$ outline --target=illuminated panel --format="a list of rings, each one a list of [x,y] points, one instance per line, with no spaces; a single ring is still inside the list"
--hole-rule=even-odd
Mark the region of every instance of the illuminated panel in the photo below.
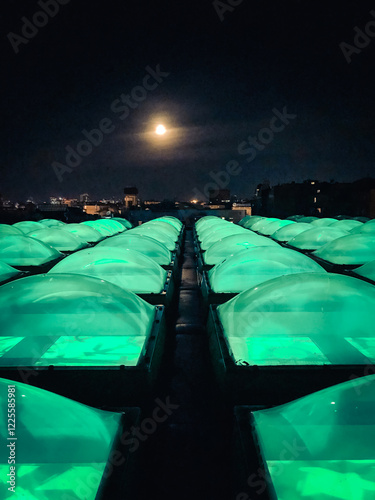
[[[161,293],[164,287],[168,273],[159,265],[154,261],[145,255],[134,250],[115,248],[96,247],[92,249],[83,250],[69,256],[61,261],[50,270],[48,274],[62,273],[83,275],[98,278],[114,284],[124,289],[130,290],[135,293]]]
[[[325,245],[313,254],[331,263],[343,265],[361,265],[374,260],[375,250],[375,235],[360,233],[358,234],[351,234],[348,236],[342,237]]]
[[[207,234],[201,239],[201,248],[204,250],[208,249],[211,245],[227,236],[239,234],[248,234],[248,230],[239,226],[230,223],[226,226],[218,229]]]
[[[375,260],[373,260],[369,262],[356,269],[354,272],[359,275],[375,281]]]
[[[252,216],[252,218],[246,222],[245,221],[244,227],[248,229],[251,229],[254,224],[261,220],[266,220],[266,218],[261,216]]]
[[[276,221],[270,222],[266,225],[262,227],[262,229],[258,231],[260,233],[264,235],[272,235],[274,232],[283,227],[291,225],[296,223],[294,221],[286,220],[278,220],[280,221]]]
[[[13,226],[5,224],[0,224],[0,237],[10,235],[23,235],[24,233],[19,229]]]
[[[11,266],[21,267],[36,266],[40,266],[57,259],[63,255],[55,249],[35,239],[24,236],[6,236],[0,239],[0,260]]]
[[[315,227],[321,227],[330,226],[339,221],[336,220],[338,219],[330,218],[322,218],[311,221],[311,225]]]
[[[210,221],[216,220],[220,220],[220,218],[216,216],[206,216],[201,218],[195,223],[195,227],[198,231],[198,228],[204,227],[206,224],[210,224]]]
[[[155,229],[160,230],[164,233],[168,235],[176,242],[178,238],[179,234],[179,230],[174,227],[173,225],[166,221],[159,219],[155,219],[157,220],[150,221],[143,224],[144,227],[151,226],[149,227],[154,227]]]
[[[320,273],[325,273],[324,269],[313,260],[299,252],[278,247],[267,247],[249,248],[236,253],[232,255],[209,271],[208,275],[210,284],[214,293],[238,293],[248,289],[267,280],[285,275],[305,272]]]
[[[18,270],[13,268],[4,262],[0,261],[0,284],[22,273]]]
[[[24,384],[0,378],[0,402],[5,408],[8,404],[8,385],[12,386],[10,396],[15,394],[16,416],[15,446],[16,460],[16,481],[15,492],[9,490],[9,467],[8,460],[10,449],[5,443],[11,444],[6,424],[7,419],[3,418],[0,423],[0,434],[4,445],[0,452],[0,491],[2,500],[22,499],[33,500],[95,500],[120,424],[121,414],[95,409],[47,391]]]
[[[327,273],[302,273],[284,276],[270,280],[243,292],[217,308],[223,330],[237,363],[245,362],[250,365],[296,365],[300,364],[317,365],[324,363],[338,365],[359,364],[368,365],[375,356],[374,330],[375,318],[374,302],[375,298],[375,286],[352,277]],[[361,344],[363,338],[368,340],[365,344]]]
[[[238,225],[242,226],[243,227],[244,227],[245,223],[250,220],[254,216],[247,215],[241,219],[238,223]]]
[[[332,224],[330,227],[335,228],[343,229],[347,231],[351,231],[355,228],[359,228],[363,226],[363,223],[359,221],[347,219],[348,220],[340,220]]]
[[[129,230],[129,234],[136,235],[142,235],[150,237],[162,243],[167,249],[171,251],[175,250],[176,246],[176,241],[174,237],[171,237],[170,233],[165,231],[165,230],[160,228],[153,225],[142,224],[142,225],[135,228]]]
[[[353,234],[370,234],[374,235],[375,233],[375,220],[371,220],[351,230],[352,235]]]
[[[198,229],[197,232],[200,241],[202,241],[206,236],[215,231],[225,228],[234,226],[235,225],[227,221],[220,219],[216,220],[218,221],[214,221],[210,224]],[[241,226],[237,226],[235,227],[239,227]]]
[[[204,223],[200,224],[199,227],[196,223],[196,231],[198,235],[199,236],[203,235],[205,232],[210,231],[216,226],[222,227],[223,226],[229,222],[217,217],[213,217],[208,220],[205,220]]]
[[[103,224],[101,220],[96,220],[94,221],[85,221],[81,223],[81,224],[89,226],[97,230],[103,237],[107,237],[112,236],[119,233],[119,231],[111,226],[107,224]],[[123,229],[125,229],[124,226]]]
[[[176,232],[176,233],[178,236],[180,232],[182,227],[182,223],[178,219],[171,217],[173,218],[167,217],[161,217],[150,222],[161,222],[166,223],[172,226]]]
[[[78,236],[66,231],[59,228],[47,228],[43,229],[30,232],[27,236],[35,239],[42,242],[47,245],[52,247],[61,252],[66,252],[79,250],[87,246],[87,242]]]
[[[97,248],[105,247],[110,248],[130,249],[142,253],[152,259],[160,265],[169,265],[172,259],[172,255],[168,248],[157,240],[148,236],[135,233],[130,231],[125,233],[105,240],[97,245]]]
[[[270,223],[273,222],[281,220],[277,218],[265,218],[259,220],[252,225],[250,229],[253,231],[258,232],[262,231],[262,229]]]
[[[270,246],[279,247],[277,243],[270,239],[256,234],[249,231],[245,234],[231,235],[223,238],[211,245],[203,255],[204,262],[208,265],[215,265],[232,255],[241,251],[247,248]]]
[[[310,223],[313,221],[318,220],[318,218],[314,216],[307,216],[305,217],[303,216],[297,220],[299,221],[297,222]]]
[[[53,219],[43,219],[38,222],[41,224],[42,224],[47,227],[64,227],[65,225],[65,223],[59,220]]]
[[[339,229],[333,229],[329,227],[317,227],[303,232],[297,235],[288,241],[289,245],[299,249],[306,250],[315,250],[321,247],[327,243],[332,241],[343,236],[350,235],[347,231]]]
[[[83,240],[87,242],[94,243],[101,241],[104,237],[98,230],[83,224],[79,224],[74,223],[70,224],[63,226],[62,230],[69,232],[79,237]]]
[[[115,221],[116,221],[122,224],[126,229],[130,229],[132,228],[132,224],[126,219],[117,217],[115,217],[111,219]]]
[[[44,229],[45,227],[44,225],[38,222],[32,221],[23,221],[13,224],[13,227],[19,229],[22,233],[26,234],[30,232],[30,231],[34,231],[40,229]]]
[[[312,394],[281,406],[252,413],[256,438],[260,448],[260,453],[268,475],[267,482],[271,482],[275,499],[280,500],[298,499],[315,500],[351,500],[356,499],[369,500],[375,497],[375,483],[374,478],[375,462],[373,448],[375,437],[375,376],[371,375],[346,382]]]
[[[290,240],[299,234],[303,232],[311,229],[311,225],[308,223],[302,223],[298,222],[298,223],[282,227],[274,232],[271,236],[276,241],[286,242]]]

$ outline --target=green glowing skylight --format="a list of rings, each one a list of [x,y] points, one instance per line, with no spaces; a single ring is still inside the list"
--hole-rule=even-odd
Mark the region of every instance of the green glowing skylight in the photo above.
[[[261,220],[265,220],[267,218],[260,216],[252,216],[252,218],[246,222],[245,221],[244,227],[248,229],[251,229],[254,224]]]
[[[164,216],[166,217],[161,217],[153,220],[156,222],[160,221],[171,225],[175,230],[177,233],[178,234],[180,233],[182,226],[182,222],[177,219],[173,217],[172,217]]]
[[[290,240],[294,237],[303,232],[311,229],[311,225],[308,223],[302,223],[298,222],[298,223],[282,227],[273,233],[271,237],[277,241],[286,242]]]
[[[211,245],[203,255],[204,262],[208,265],[215,265],[221,262],[225,259],[247,248],[260,247],[280,247],[277,243],[270,239],[256,234],[247,230],[246,234],[231,235],[223,238]]]
[[[250,230],[251,228],[252,231],[259,232],[266,226],[270,223],[273,222],[281,220],[277,218],[265,218],[257,221],[255,224],[251,225]]]
[[[62,254],[55,249],[35,239],[24,236],[7,236],[0,238],[0,260],[11,266],[20,267],[39,266],[55,260],[63,256]]]
[[[158,230],[160,230],[164,233],[168,235],[176,242],[179,236],[180,231],[167,221],[160,219],[156,219],[151,221],[150,221],[143,224],[144,227],[148,226],[153,227]]]
[[[330,226],[337,222],[337,219],[331,218],[319,218],[321,219],[317,219],[311,222],[311,225],[315,227],[321,227]]]
[[[53,219],[43,219],[38,222],[40,223],[47,227],[64,227],[65,225],[65,223],[59,220]]]
[[[126,229],[130,229],[132,228],[132,224],[126,219],[118,217],[115,217],[111,219],[115,221],[116,221],[122,224]]]
[[[99,247],[80,251],[71,255],[60,262],[51,269],[48,274],[64,273],[77,274],[99,278],[135,293],[161,293],[164,287],[166,281],[167,273],[162,267],[153,260],[141,253],[134,250],[127,249]]]
[[[375,220],[371,220],[353,229],[351,231],[352,234],[375,234]]]
[[[315,250],[321,247],[327,243],[332,241],[343,236],[350,235],[347,231],[340,229],[334,229],[328,226],[324,227],[316,227],[303,232],[297,235],[288,241],[289,245],[299,249],[308,250]]]
[[[44,225],[38,222],[32,221],[23,221],[13,224],[13,227],[19,229],[22,233],[26,234],[30,232],[30,231],[34,231],[40,229],[44,229],[45,227]]]
[[[262,229],[258,231],[260,233],[264,235],[271,235],[280,228],[295,224],[295,222],[294,221],[286,220],[280,220],[276,221],[270,222],[269,223],[262,227]]]
[[[278,247],[267,247],[249,248],[241,251],[229,256],[222,262],[209,271],[209,280],[212,290],[216,293],[239,293],[263,282],[283,275],[306,272],[317,273],[325,272],[322,267],[310,258],[296,251]]]
[[[158,241],[164,245],[169,251],[174,251],[176,247],[176,241],[174,237],[171,237],[170,233],[165,231],[165,230],[160,228],[153,225],[142,224],[142,225],[129,230],[129,234],[135,235],[136,234],[150,237]]]
[[[241,219],[238,223],[238,225],[242,226],[243,228],[245,224],[245,223],[250,220],[251,220],[253,216],[249,215],[247,215]]]
[[[71,224],[67,224],[61,228],[66,231],[75,235],[87,242],[94,243],[101,241],[104,237],[98,230],[86,225],[82,224],[73,223]]]
[[[361,265],[373,260],[375,255],[375,234],[370,234],[361,233],[357,234],[351,234],[328,243],[313,254],[331,263],[343,265]]]
[[[0,366],[47,366],[51,364],[58,366],[72,365],[85,366],[89,363],[93,366],[109,365],[136,364],[142,352],[144,343],[151,330],[155,314],[155,308],[130,291],[126,291],[115,285],[96,278],[70,274],[48,274],[27,277],[11,282],[0,287],[0,308],[2,312],[0,319],[0,331],[3,338],[24,336],[17,344],[0,358]]]
[[[97,248],[102,247],[110,248],[131,249],[142,253],[152,259],[160,265],[169,265],[172,259],[172,255],[168,248],[157,240],[148,236],[135,233],[133,231],[129,231],[122,234],[105,240],[97,245]]]
[[[199,227],[197,230],[198,237],[200,241],[209,234],[214,231],[220,230],[220,229],[233,226],[234,224],[231,223],[227,221],[220,219],[218,219],[209,224],[206,224],[203,228]],[[235,226],[238,227],[242,227],[240,226]]]
[[[359,228],[364,225],[363,224],[362,222],[356,220],[347,219],[343,220],[340,220],[332,224],[330,227],[335,228],[343,229],[347,231],[350,231],[355,228]]]
[[[10,235],[23,235],[24,233],[19,229],[13,226],[5,224],[0,224],[0,237]]]
[[[197,229],[201,227],[204,227],[204,225],[209,224],[210,224],[210,221],[217,220],[221,219],[220,218],[216,216],[207,216],[200,218],[195,224],[195,228]]]
[[[310,223],[313,221],[318,220],[318,218],[314,216],[303,216],[297,220],[299,221],[297,222]]]
[[[246,235],[250,232],[246,229],[230,223],[224,227],[215,229],[216,230],[206,234],[201,239],[201,248],[204,250],[208,249],[212,245],[218,241],[228,236],[239,234]]]
[[[108,219],[104,218],[99,220],[95,222],[98,222],[102,227],[112,228],[114,232],[114,234],[121,233],[125,231],[126,231],[126,226],[112,218]]]
[[[206,231],[209,231],[217,225],[222,226],[229,222],[218,217],[211,217],[209,218],[204,218],[199,220],[196,224],[196,231],[199,237],[201,235]],[[201,222],[201,224],[197,223]]]
[[[373,326],[375,322],[375,310],[373,306],[375,299],[375,286],[355,278],[329,273],[304,273],[284,276],[270,280],[243,292],[224,304],[218,307],[218,313],[236,363],[245,362],[251,365],[279,365],[360,364],[367,365],[375,362],[375,334]]]
[[[81,224],[86,225],[91,227],[97,230],[103,237],[107,237],[112,236],[119,233],[118,229],[113,227],[112,225],[104,224],[103,223],[101,218],[100,220],[90,221],[85,221]],[[125,229],[123,225],[122,227],[124,229]]]
[[[261,455],[271,482],[275,493],[273,497],[278,500],[369,500],[375,497],[375,487],[374,474],[375,462],[373,448],[375,437],[375,376],[371,375],[346,382],[312,394],[287,404],[270,409],[253,412],[254,429]]]
[[[10,448],[4,443],[11,443],[6,425],[7,419],[1,419],[0,434],[4,444],[0,453],[1,462],[0,471],[0,492],[2,500],[95,500],[120,424],[121,414],[95,409],[47,391],[25,384],[0,378],[0,401],[4,408],[8,403],[8,388],[15,389],[16,413],[16,438],[15,444],[16,462],[16,482],[15,493],[8,490],[9,469],[8,460]]]
[[[20,274],[19,270],[13,268],[4,262],[0,261],[0,284]]]
[[[77,235],[71,233],[61,229],[52,227],[53,228],[47,228],[30,232],[27,236],[33,238],[42,242],[47,245],[52,247],[61,252],[66,252],[79,250],[87,246],[87,242]]]
[[[375,281],[375,260],[373,260],[363,265],[355,270],[355,273],[359,275]]]

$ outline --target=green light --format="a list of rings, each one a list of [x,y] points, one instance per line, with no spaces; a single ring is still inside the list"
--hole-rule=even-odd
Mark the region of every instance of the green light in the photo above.
[[[53,219],[43,219],[38,222],[41,224],[42,224],[47,227],[64,227],[66,224],[63,222],[59,220]]]
[[[359,221],[355,220],[346,219],[344,220],[340,220],[332,224],[330,227],[335,228],[343,229],[350,232],[351,230],[355,228],[359,228],[363,226],[363,223]]]
[[[281,219],[275,218],[264,218],[259,220],[252,225],[250,229],[253,231],[258,232],[262,231],[263,228],[271,222],[279,221]]]
[[[289,245],[299,249],[308,250],[315,250],[321,247],[327,243],[332,241],[338,238],[349,235],[347,231],[340,229],[332,229],[330,226],[326,227],[317,227],[304,231],[291,239],[288,242]]]
[[[158,226],[152,225],[143,224],[137,227],[130,230],[129,231],[132,235],[136,234],[138,235],[142,235],[150,237],[162,243],[168,250],[173,251],[176,247],[176,241],[174,237],[175,236],[171,237],[170,233],[166,231]]]
[[[318,227],[323,227],[330,226],[339,221],[336,220],[338,219],[330,218],[320,218],[322,219],[317,219],[313,221],[311,221],[311,226]]]
[[[66,252],[79,250],[87,246],[87,242],[78,236],[66,231],[59,228],[46,228],[41,230],[31,231],[27,236],[35,239],[42,242],[47,245],[52,247],[61,252]]]
[[[123,225],[126,229],[130,229],[132,228],[132,224],[127,220],[123,218],[115,217],[111,219],[115,221],[116,221]]]
[[[82,224],[77,224],[73,223],[71,224],[67,224],[61,228],[62,230],[74,234],[82,239],[87,242],[94,243],[101,241],[104,237],[98,230],[86,225]]]
[[[34,266],[40,266],[57,259],[63,255],[55,249],[35,239],[24,236],[6,236],[0,239],[0,260],[11,266],[21,267]]]
[[[4,224],[0,224],[0,237],[6,236],[9,235],[23,235],[23,232],[15,227],[10,225]]]
[[[13,224],[13,227],[19,229],[22,233],[26,234],[30,232],[30,231],[34,231],[39,229],[43,229],[46,227],[42,224],[37,222],[31,221],[23,221]]]
[[[173,218],[167,217],[162,217],[155,219],[150,222],[156,222],[160,221],[168,224],[172,226],[176,232],[177,236],[180,232],[182,227],[182,223],[178,219],[171,217]]]
[[[314,222],[312,221],[318,220],[318,218],[314,216],[309,216],[305,217],[303,216],[298,219],[298,222],[309,223]]]
[[[229,222],[218,217],[213,217],[207,220],[205,217],[205,220],[201,219],[202,223],[200,225],[196,224],[196,231],[199,238],[200,239],[204,234],[209,232],[213,230],[216,226],[219,227],[223,227],[227,225],[228,223]]]
[[[260,233],[266,235],[271,235],[280,228],[295,224],[295,222],[294,221],[286,220],[280,220],[276,221],[270,222],[269,223],[262,227],[262,229],[258,231]]]
[[[147,227],[148,226],[153,227],[157,230],[160,230],[167,235],[169,235],[171,239],[172,238],[174,242],[176,242],[179,236],[179,230],[177,229],[167,221],[160,219],[157,219],[147,222],[142,225],[143,227]]]
[[[221,228],[217,228],[217,229],[201,237],[200,236],[201,244],[201,248],[204,250],[208,249],[211,245],[222,239],[227,236],[238,234],[247,234],[248,230],[237,225],[231,224],[233,223],[228,223],[225,227]]]
[[[370,220],[367,222],[358,227],[352,229],[351,232],[353,234],[365,234],[374,235],[375,233],[375,220],[373,219],[374,220]]]
[[[251,221],[252,216],[248,215],[244,217],[238,222],[238,226],[239,225],[243,227],[245,226],[245,223],[249,221],[250,219]]]
[[[13,268],[4,262],[0,261],[0,284],[20,274],[20,270],[19,272],[18,270]]]
[[[375,260],[373,260],[369,262],[356,269],[354,272],[359,275],[375,281]]]
[[[282,248],[277,245],[277,247],[265,247],[249,248],[228,256],[226,260],[216,265],[213,269],[209,271],[209,280],[212,290],[216,293],[238,293],[271,279],[285,275],[305,272],[318,273],[325,273],[324,269],[310,258],[296,251]]]
[[[286,242],[290,240],[299,234],[311,229],[311,225],[308,223],[302,223],[298,222],[298,223],[282,227],[274,232],[271,237],[277,241]]]
[[[247,234],[230,235],[223,238],[211,245],[203,255],[204,262],[208,265],[214,265],[218,264],[228,257],[237,253],[247,248],[261,247],[266,246],[280,247],[277,243],[270,239],[256,234],[247,230]]]
[[[329,262],[341,265],[361,265],[371,261],[374,259],[375,251],[375,234],[352,234],[337,239],[328,243],[313,254]]]
[[[0,354],[1,356],[7,352],[23,339],[23,337],[0,337]]]
[[[114,284],[126,290],[129,290],[135,293],[161,293],[167,278],[167,272],[153,260],[139,252],[133,250],[116,248],[94,247],[96,248],[81,251],[71,255],[64,259],[56,265],[49,271],[49,275],[58,273],[75,274],[98,278]]]
[[[251,229],[254,224],[261,220],[266,220],[266,218],[261,216],[253,216],[251,219],[246,222],[245,221],[244,227],[248,229]]]
[[[134,233],[133,230],[125,233],[105,240],[97,245],[97,248],[105,247],[110,248],[131,249],[140,252],[154,260],[154,261],[160,265],[170,265],[173,256],[166,246],[154,238],[141,234]]]

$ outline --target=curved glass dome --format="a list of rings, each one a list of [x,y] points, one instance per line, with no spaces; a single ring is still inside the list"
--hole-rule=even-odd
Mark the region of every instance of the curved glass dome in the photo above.
[[[21,267],[38,266],[51,262],[62,257],[62,254],[52,247],[46,245],[42,242],[26,236],[6,236],[0,239],[0,260],[11,266]]]
[[[325,273],[324,269],[310,258],[296,251],[282,248],[278,247],[271,247],[249,248],[232,255],[209,271],[209,280],[212,290],[216,293],[239,293],[263,282],[283,275],[307,272],[316,273]]]
[[[153,260],[141,253],[133,250],[127,249],[96,247],[92,249],[83,250],[69,256],[60,262],[51,269],[48,274],[64,273],[84,275],[98,278],[114,284],[124,289],[130,290],[135,293],[155,293],[157,294],[162,292],[167,278],[167,272]]]
[[[373,260],[369,262],[356,269],[354,272],[359,275],[372,280],[375,281],[375,260]]]
[[[53,393],[25,384],[5,379],[0,379],[0,402],[5,408],[8,404],[8,387],[11,401],[14,396],[16,408],[16,482],[15,493],[7,489],[11,485],[6,483],[10,469],[8,462],[10,448],[4,444],[0,453],[1,489],[3,500],[21,499],[34,500],[70,499],[75,500],[95,500],[120,425],[121,414],[95,409]],[[0,435],[4,443],[11,444],[5,417],[0,422]]]
[[[216,216],[207,216],[200,218],[195,224],[196,229],[197,229],[202,226],[206,225],[210,221],[215,220],[219,220],[220,218]]]
[[[169,251],[174,251],[176,247],[176,240],[172,237],[171,237],[170,233],[159,227],[152,225],[143,224],[130,230],[129,229],[129,234],[135,235],[136,234],[147,236],[157,240],[163,244]]]
[[[146,340],[151,331],[156,309],[133,293],[100,279],[71,274],[48,274],[21,278],[0,287],[0,331],[2,336],[0,343],[7,341],[7,345],[3,346],[5,352],[0,359],[0,366],[104,366],[137,365]]]
[[[0,261],[0,284],[22,273],[19,270],[15,269],[4,262]]]
[[[225,227],[221,228],[217,228],[216,230],[209,233],[202,237],[200,246],[202,250],[207,250],[211,245],[227,236],[239,234],[248,234],[248,230],[239,226],[230,223]]]
[[[182,225],[181,221],[176,218],[172,217],[164,216],[165,217],[160,217],[150,222],[157,221],[161,221],[170,224],[177,232],[178,235],[181,231]]]
[[[242,234],[226,236],[210,246],[203,255],[204,262],[208,265],[215,265],[221,262],[229,256],[237,253],[247,248],[271,246],[279,248],[279,245],[271,239],[258,235],[247,230],[247,234]]]
[[[126,229],[131,229],[133,227],[131,223],[126,219],[118,217],[113,217],[112,220],[116,221],[123,225]]]
[[[245,222],[244,227],[248,229],[251,229],[254,224],[261,220],[265,220],[268,218],[261,216],[255,216],[248,220],[249,221]]]
[[[302,223],[298,222],[298,223],[282,227],[276,231],[270,236],[277,241],[286,242],[290,240],[294,237],[303,232],[311,229],[311,225],[308,223]]]
[[[311,223],[312,226],[319,227],[330,226],[335,223],[338,222],[337,219],[331,218],[321,218],[313,221]]]
[[[95,243],[103,240],[104,236],[96,229],[87,225],[76,223],[65,224],[61,229],[64,231],[71,233],[76,236],[88,243]]]
[[[375,220],[371,220],[351,230],[352,235],[353,234],[362,234],[360,233],[369,234],[375,234]]]
[[[19,229],[22,233],[26,234],[32,231],[34,231],[40,229],[44,229],[45,227],[44,225],[38,222],[32,221],[23,221],[13,224],[13,227]]]
[[[61,227],[65,226],[65,223],[59,220],[53,219],[43,219],[38,222],[40,223],[47,227],[54,227],[56,226]]]
[[[262,229],[258,231],[260,233],[267,236],[271,235],[280,228],[295,224],[295,222],[290,220],[279,220],[277,221],[269,222],[269,223],[262,227]]]
[[[321,247],[327,243],[340,237],[350,235],[347,231],[340,229],[333,229],[329,227],[330,226],[326,227],[316,227],[303,232],[297,235],[288,241],[289,245],[299,249],[306,250],[315,250]]]
[[[254,429],[262,458],[271,479],[275,499],[347,500],[375,498],[374,468],[375,464],[373,449],[375,438],[375,376],[371,375],[352,380],[309,395],[295,401],[274,408],[253,412]]]
[[[272,222],[278,221],[281,219],[275,218],[265,218],[259,220],[249,227],[247,227],[253,231],[258,232],[259,232],[267,225]]]
[[[171,263],[172,255],[166,246],[155,239],[141,234],[134,234],[132,230],[125,233],[105,240],[98,244],[96,248],[106,247],[111,248],[130,249],[142,253],[152,259],[158,264],[167,266]]]
[[[166,234],[170,235],[170,237],[174,239],[175,243],[178,239],[180,231],[167,221],[159,219],[154,219],[156,220],[149,221],[143,224],[143,226],[151,226],[161,230]]]
[[[23,235],[24,233],[19,229],[13,226],[5,224],[0,224],[0,237],[10,235]]]
[[[362,265],[374,259],[375,253],[375,234],[352,234],[337,239],[328,243],[313,254],[331,263],[342,265]]]
[[[347,231],[350,231],[355,228],[360,227],[364,224],[363,223],[359,221],[348,219],[342,219],[344,220],[339,220],[331,225],[329,227],[343,229]]]
[[[312,216],[301,216],[303,217],[299,218],[298,222],[309,223],[311,223],[313,221],[318,220],[318,217]]]
[[[229,222],[227,221],[217,217],[213,217],[213,218],[198,226],[196,226],[196,231],[198,236],[202,235],[203,234],[207,231],[211,231],[214,227],[219,226],[223,226]]]
[[[290,220],[298,222],[298,221],[305,216],[301,215],[291,215],[286,218],[286,220]]]
[[[277,365],[372,364],[375,360],[375,310],[373,306],[375,298],[375,286],[355,278],[329,273],[302,273],[284,276],[270,280],[243,292],[224,304],[217,307],[219,316],[236,362],[240,363],[244,361],[251,365]]]
[[[33,238],[42,242],[52,247],[61,252],[66,252],[79,250],[87,246],[87,242],[78,236],[76,235],[61,229],[52,227],[53,228],[47,228],[30,232],[27,236]]]
[[[88,226],[89,226],[97,230],[101,234],[105,237],[112,236],[116,234],[120,233],[126,230],[124,226],[118,222],[107,219],[99,219],[101,220],[89,221],[85,221],[81,223]]]
[[[101,226],[106,227],[113,229],[114,233],[115,234],[124,232],[126,229],[125,225],[113,219],[108,219],[104,218],[97,221],[97,222],[101,224]]]
[[[234,224],[224,220],[220,219],[219,219],[211,224],[207,225],[206,224],[203,228],[199,228],[197,231],[198,237],[200,241],[207,235],[212,232],[225,227],[230,227],[234,225]],[[239,227],[241,226],[236,226]]]
[[[238,225],[242,226],[243,228],[245,224],[245,223],[250,220],[255,216],[247,215],[241,219],[238,223]]]

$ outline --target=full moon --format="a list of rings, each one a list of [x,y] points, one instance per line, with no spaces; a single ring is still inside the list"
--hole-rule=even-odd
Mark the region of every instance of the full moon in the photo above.
[[[161,124],[157,126],[155,131],[157,135],[164,135],[166,133],[166,129],[163,124],[162,126]]]

